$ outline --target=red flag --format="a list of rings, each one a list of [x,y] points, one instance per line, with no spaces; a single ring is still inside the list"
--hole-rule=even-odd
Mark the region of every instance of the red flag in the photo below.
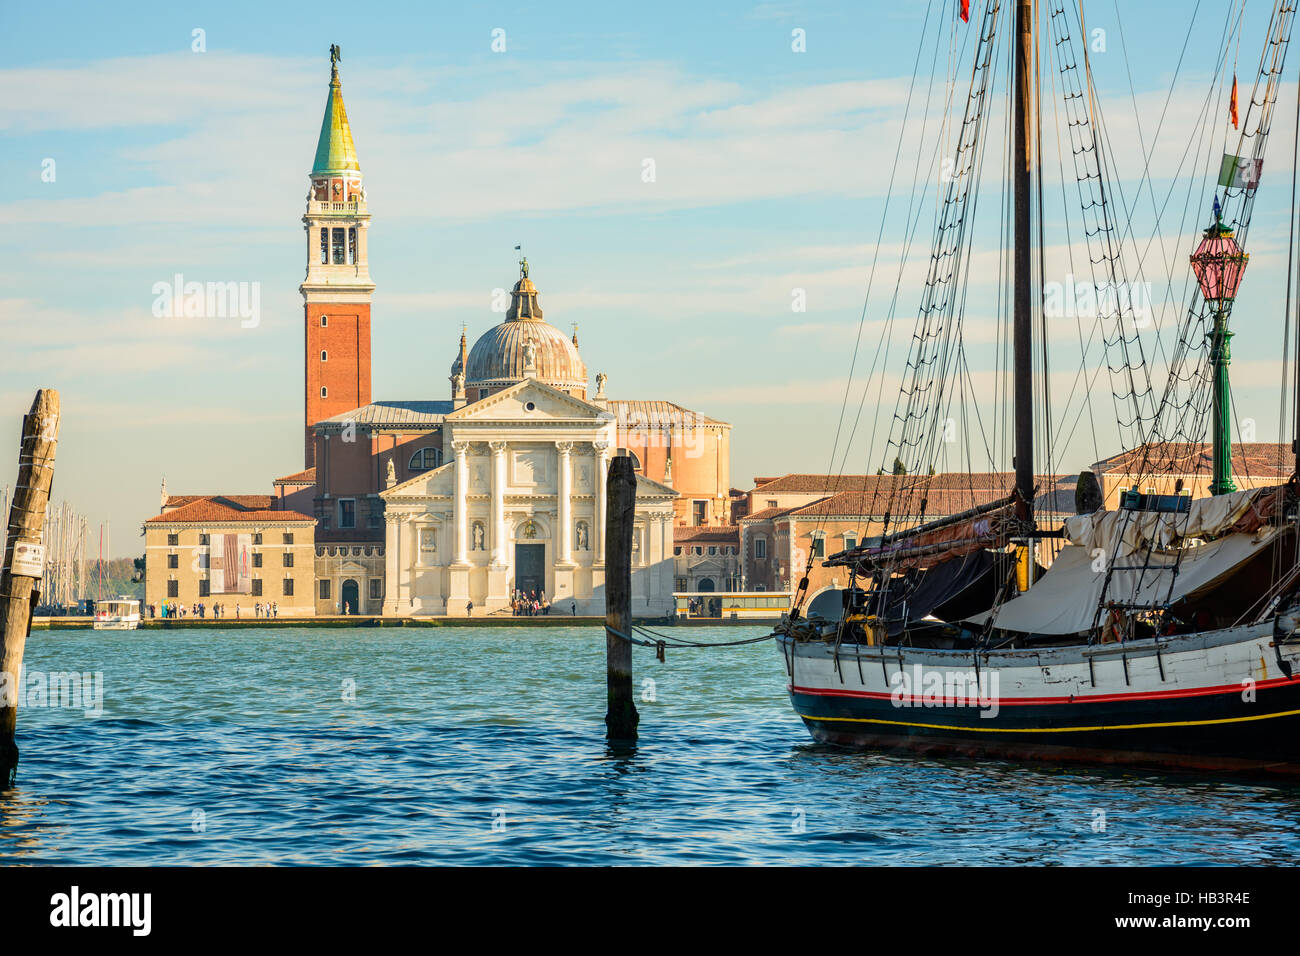
[[[960,17],[963,22],[969,22],[969,14],[970,0],[961,0]]]
[[[1238,93],[1237,78],[1234,74],[1230,100],[1230,118],[1234,129],[1238,129]]]

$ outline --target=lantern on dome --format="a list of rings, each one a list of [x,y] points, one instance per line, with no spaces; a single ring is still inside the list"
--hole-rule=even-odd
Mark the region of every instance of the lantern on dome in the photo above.
[[[1209,334],[1210,358],[1213,374],[1213,474],[1209,489],[1212,495],[1225,494],[1237,490],[1231,474],[1230,391],[1228,371],[1232,333],[1227,328],[1228,316],[1242,279],[1249,257],[1235,240],[1232,230],[1223,224],[1220,206],[1216,195],[1214,203],[1214,222],[1204,231],[1202,240],[1190,260],[1202,296],[1214,312],[1213,326]]]

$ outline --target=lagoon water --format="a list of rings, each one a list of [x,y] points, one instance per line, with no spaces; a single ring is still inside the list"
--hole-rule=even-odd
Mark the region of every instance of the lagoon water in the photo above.
[[[613,753],[604,741],[604,640],[600,628],[298,628],[116,632],[37,630],[27,643],[28,672],[103,672],[103,714],[35,706],[18,712],[21,761],[16,789],[0,796],[0,862],[7,864],[942,864],[1195,864],[1292,863],[1300,849],[1300,787],[1266,782],[858,753],[814,744],[789,706],[782,663],[771,645],[668,651],[666,664],[637,648],[634,665],[643,735],[634,753]],[[690,639],[735,640],[760,630],[690,629]]]

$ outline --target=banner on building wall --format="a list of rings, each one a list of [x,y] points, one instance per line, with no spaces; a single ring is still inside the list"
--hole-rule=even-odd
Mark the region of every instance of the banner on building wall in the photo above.
[[[251,534],[213,534],[210,538],[210,594],[249,594],[251,590]]]

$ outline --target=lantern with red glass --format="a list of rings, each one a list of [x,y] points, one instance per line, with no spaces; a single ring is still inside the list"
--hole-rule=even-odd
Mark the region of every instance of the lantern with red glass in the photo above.
[[[1228,371],[1232,333],[1227,328],[1228,314],[1241,282],[1249,257],[1236,242],[1232,230],[1223,224],[1217,197],[1214,206],[1215,222],[1205,230],[1201,243],[1190,259],[1202,296],[1214,311],[1213,327],[1209,334],[1210,360],[1213,372],[1213,429],[1212,440],[1213,462],[1209,491],[1213,495],[1231,493],[1237,489],[1232,478],[1231,447],[1230,387]]]
[[[1216,222],[1206,229],[1198,249],[1190,258],[1203,298],[1214,305],[1216,311],[1224,309],[1227,303],[1234,300],[1250,255],[1243,252],[1233,236],[1233,231],[1216,218]]]

